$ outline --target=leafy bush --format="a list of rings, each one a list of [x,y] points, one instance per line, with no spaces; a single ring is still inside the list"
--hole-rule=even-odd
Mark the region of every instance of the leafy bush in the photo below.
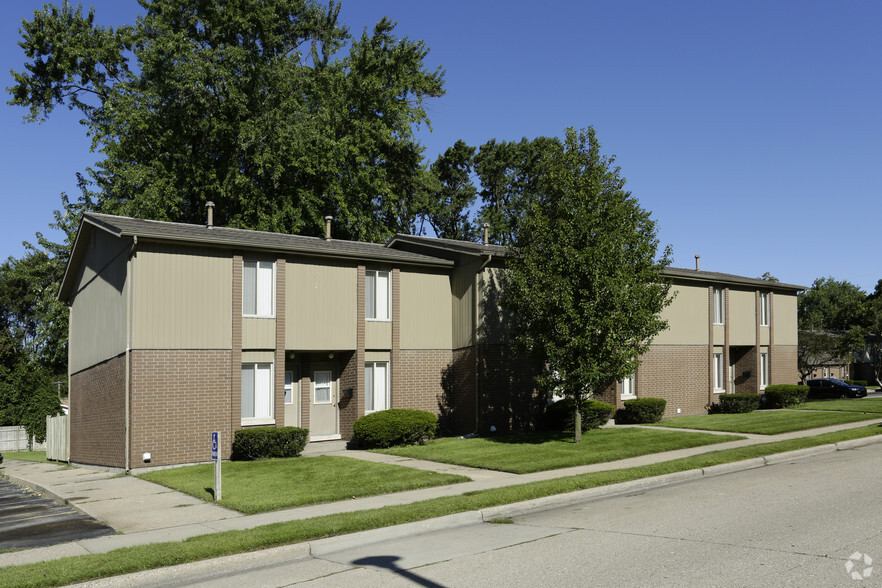
[[[765,408],[771,409],[788,408],[799,406],[805,402],[810,387],[803,385],[797,385],[781,384],[767,386],[764,393],[765,399]]]
[[[253,427],[235,431],[232,447],[231,460],[248,461],[269,458],[281,458],[296,457],[301,454],[308,440],[308,429],[296,427],[277,427],[266,426],[262,427]]]
[[[624,401],[624,407],[616,411],[615,420],[616,424],[646,424],[658,422],[662,419],[666,406],[666,400],[664,399],[647,397],[643,398],[632,399]]]
[[[739,394],[721,394],[719,400],[720,412],[725,414],[744,413],[749,413],[754,411],[759,407],[761,399],[759,395],[750,393],[744,394]]]
[[[437,417],[430,412],[407,409],[389,409],[368,414],[356,420],[353,426],[353,445],[360,448],[385,448],[397,445],[404,445],[420,443],[435,436],[437,428]]]
[[[574,431],[574,399],[568,397],[557,401],[547,407],[545,417],[546,428],[550,430],[563,431]],[[615,409],[613,405],[591,399],[587,399],[582,402],[581,411],[581,418],[582,432],[598,428],[607,423]]]

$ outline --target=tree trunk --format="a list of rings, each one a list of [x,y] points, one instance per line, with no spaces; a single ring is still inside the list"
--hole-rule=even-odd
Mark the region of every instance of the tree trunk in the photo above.
[[[574,419],[574,442],[578,444],[582,442],[582,421],[580,407],[581,402],[577,401],[575,406]]]

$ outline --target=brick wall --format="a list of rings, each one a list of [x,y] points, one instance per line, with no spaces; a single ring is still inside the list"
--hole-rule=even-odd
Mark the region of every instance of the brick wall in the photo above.
[[[459,435],[475,432],[476,427],[475,374],[475,354],[472,346],[451,351],[451,364],[445,368],[441,378],[442,393],[438,399],[439,435]]]
[[[538,418],[546,404],[545,396],[536,392],[534,376],[539,368],[528,360],[518,356],[511,345],[480,345],[478,351],[478,366],[479,374],[478,387],[480,419],[479,425],[480,433],[487,433],[493,425],[498,433],[532,430],[536,425]]]
[[[665,416],[677,416],[677,408],[681,409],[680,415],[693,415],[706,414],[705,406],[708,402],[708,347],[704,345],[653,345],[642,358],[635,379],[637,397],[653,397],[666,399],[667,403]]]
[[[799,373],[797,367],[797,346],[792,346],[776,345],[771,348],[770,353],[770,384],[795,384],[799,382]]]
[[[392,382],[392,408],[403,408],[427,411],[440,416],[445,390],[443,385],[445,374],[450,368],[453,357],[452,351],[448,349],[427,350],[421,349],[400,349],[397,355],[398,359]]]
[[[71,462],[125,468],[125,356],[121,355],[70,376],[70,426],[71,433],[70,458]]]
[[[229,458],[233,431],[238,427],[242,411],[237,398],[232,398],[230,376],[231,352],[227,350],[136,350],[131,352],[130,412],[131,418],[130,468],[149,467],[209,461],[211,432],[220,430],[223,459]],[[151,463],[145,464],[141,458],[144,452],[151,452]]]

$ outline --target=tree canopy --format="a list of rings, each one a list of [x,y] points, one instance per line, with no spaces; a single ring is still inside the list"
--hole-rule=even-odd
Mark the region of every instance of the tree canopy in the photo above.
[[[516,338],[545,368],[537,383],[545,390],[561,393],[575,400],[575,440],[581,442],[580,405],[587,394],[601,394],[617,381],[632,375],[654,336],[668,326],[659,314],[669,303],[669,285],[660,274],[670,262],[671,251],[668,246],[659,255],[656,223],[624,187],[625,181],[612,157],[603,156],[593,128],[578,131],[568,128],[564,141],[548,141],[542,158],[546,167],[524,202],[525,213],[514,232],[514,256],[508,267],[502,301],[516,319]]]
[[[83,189],[99,211],[163,220],[203,223],[205,202],[215,201],[217,221],[227,226],[320,236],[325,215],[335,215],[339,237],[379,242],[399,231],[410,232],[416,217],[415,199],[427,180],[415,127],[429,123],[424,101],[443,94],[443,70],[428,71],[423,63],[428,51],[423,42],[394,36],[394,24],[385,18],[355,39],[338,20],[339,2],[323,7],[313,0],[240,0],[236,2],[138,0],[147,12],[134,23],[108,29],[94,24],[94,9],[85,14],[66,0],[61,6],[48,6],[23,25],[21,45],[28,60],[23,72],[15,72],[10,103],[27,107],[29,120],[45,120],[59,104],[77,110],[102,160],[84,175]]]

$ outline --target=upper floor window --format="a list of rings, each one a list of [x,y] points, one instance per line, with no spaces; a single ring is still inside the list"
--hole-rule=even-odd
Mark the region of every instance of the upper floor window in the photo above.
[[[770,322],[770,296],[768,292],[760,293],[760,322],[761,326],[769,326]]]
[[[725,320],[725,290],[721,289],[715,288],[713,292],[713,324],[724,324]]]
[[[386,271],[367,270],[365,283],[366,285],[366,294],[365,298],[366,304],[365,315],[367,319],[374,320],[389,320],[390,316],[390,272]]]
[[[243,261],[243,285],[242,289],[243,315],[269,317],[274,316],[274,263],[269,261]]]

